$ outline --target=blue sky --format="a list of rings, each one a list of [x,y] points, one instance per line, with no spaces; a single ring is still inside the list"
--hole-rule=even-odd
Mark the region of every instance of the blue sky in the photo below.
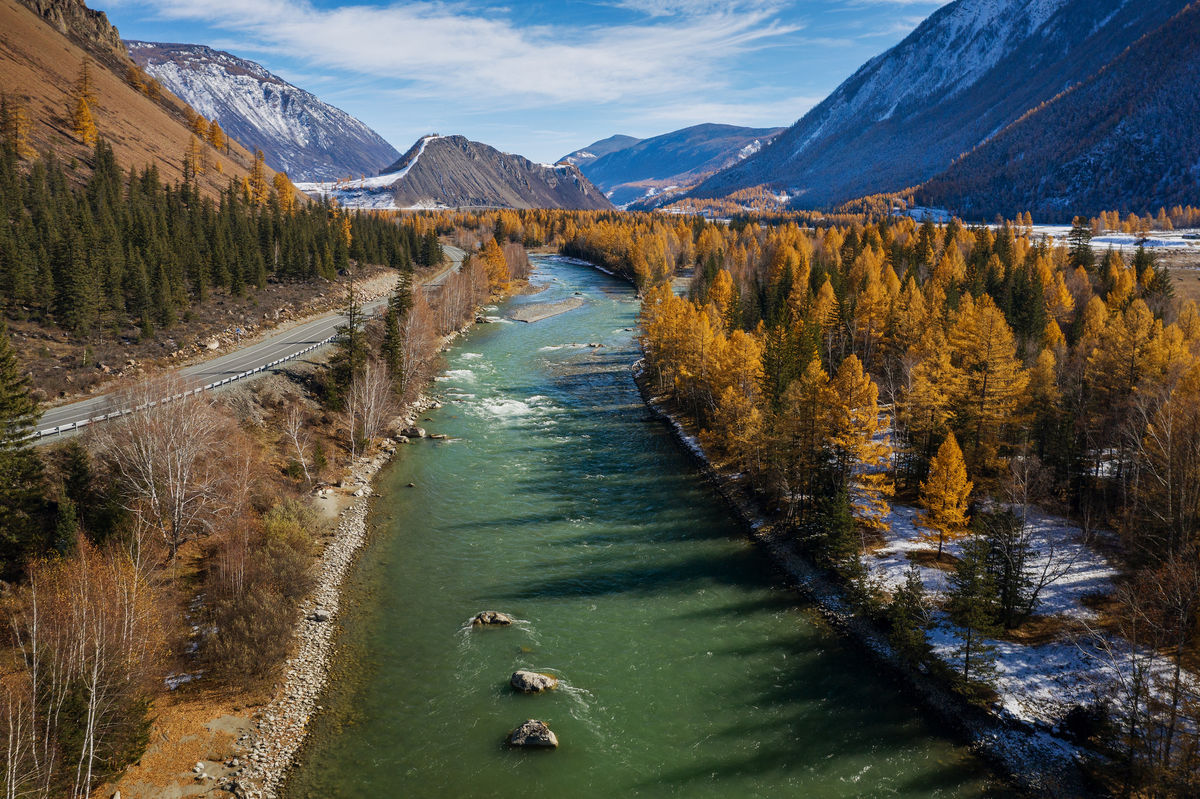
[[[870,58],[900,41],[945,0],[577,0],[521,2],[411,1],[341,3],[328,0],[91,0],[90,5],[105,10],[124,38],[206,44],[261,63],[275,73],[365,121],[402,152],[423,133],[460,134],[536,160],[552,161],[575,149],[615,133],[646,137],[706,121],[762,127],[791,124]]]

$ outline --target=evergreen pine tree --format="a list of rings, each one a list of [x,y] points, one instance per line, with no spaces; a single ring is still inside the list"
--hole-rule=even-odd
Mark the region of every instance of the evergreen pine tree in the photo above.
[[[888,608],[888,619],[890,623],[890,639],[897,652],[910,663],[920,663],[928,657],[930,648],[926,635],[930,622],[926,594],[919,567],[912,563],[907,573],[904,585],[897,589]]]
[[[45,521],[45,489],[42,463],[29,439],[40,417],[38,406],[29,393],[27,376],[21,374],[19,364],[8,337],[6,326],[0,323],[0,509],[0,572],[7,580],[21,573],[28,558],[40,553]]]
[[[1073,221],[1073,225],[1068,235],[1070,265],[1074,268],[1081,267],[1089,271],[1093,270],[1095,266],[1095,256],[1090,244],[1092,236],[1092,230],[1090,222],[1082,216],[1076,216]]]
[[[947,609],[951,618],[957,626],[960,644],[955,654],[961,659],[961,678],[964,692],[974,696],[977,683],[989,684],[995,675],[995,649],[987,639],[998,634],[999,628],[996,619],[996,590],[993,578],[988,568],[990,548],[988,542],[980,536],[976,536],[963,543],[962,552],[950,581]]]
[[[350,280],[347,284],[345,303],[342,312],[346,323],[337,327],[338,338],[335,351],[331,359],[330,376],[331,381],[329,398],[333,407],[340,409],[343,395],[366,362],[368,353],[364,329],[365,318],[354,282]]]

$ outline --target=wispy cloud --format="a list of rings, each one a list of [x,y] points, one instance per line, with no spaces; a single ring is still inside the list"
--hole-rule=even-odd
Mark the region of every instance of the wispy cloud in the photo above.
[[[772,4],[754,1],[714,3],[707,0],[624,0],[629,5],[643,5],[650,18],[614,26],[555,27],[544,25],[518,27],[500,11],[472,11],[458,4],[401,2],[385,6],[346,6],[324,10],[302,0],[161,0],[153,6],[165,18],[207,23],[241,39],[244,50],[302,56],[307,62],[329,68],[395,80],[398,90],[412,97],[446,97],[461,102],[523,107],[551,103],[600,103],[643,98],[662,98],[695,91],[700,82],[712,89],[724,86],[723,69],[744,53],[763,47],[798,28],[779,20]]]

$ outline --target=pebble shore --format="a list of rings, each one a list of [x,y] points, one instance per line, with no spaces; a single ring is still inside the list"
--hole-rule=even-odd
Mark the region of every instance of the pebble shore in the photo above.
[[[239,759],[246,765],[227,789],[242,799],[274,799],[306,736],[310,718],[319,708],[319,702],[328,678],[333,653],[341,586],[367,536],[366,518],[370,508],[371,480],[393,457],[402,438],[386,439],[380,453],[357,460],[343,486],[352,491],[353,503],[340,513],[332,539],[327,543],[317,568],[316,588],[302,606],[303,618],[297,627],[295,655],[288,660],[283,687],[273,701],[255,716],[254,731],[238,743],[246,749]],[[423,412],[439,405],[434,399],[424,398],[392,425],[399,428],[409,426]]]

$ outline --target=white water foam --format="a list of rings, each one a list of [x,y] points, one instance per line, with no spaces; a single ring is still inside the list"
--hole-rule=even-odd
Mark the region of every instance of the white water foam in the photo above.
[[[479,406],[488,414],[502,418],[509,418],[526,416],[533,412],[533,407],[526,402],[512,399],[490,398],[482,401]]]
[[[475,375],[473,371],[469,369],[458,369],[456,370],[447,370],[444,374],[437,377],[436,380],[441,381],[452,381],[475,382]]]

